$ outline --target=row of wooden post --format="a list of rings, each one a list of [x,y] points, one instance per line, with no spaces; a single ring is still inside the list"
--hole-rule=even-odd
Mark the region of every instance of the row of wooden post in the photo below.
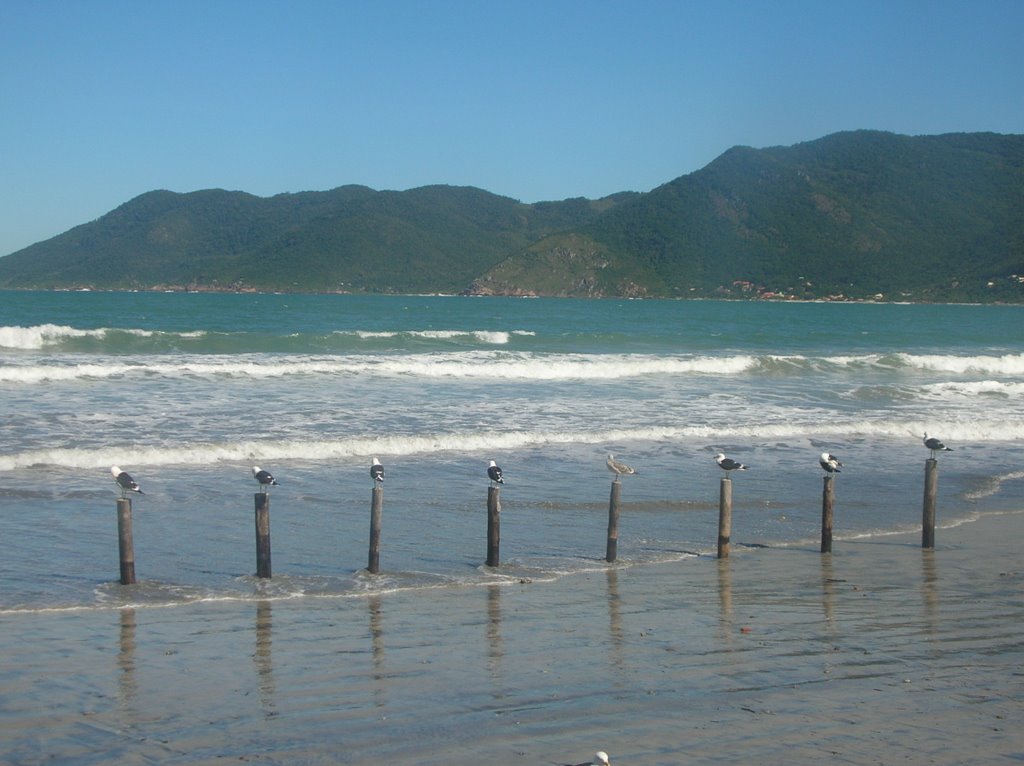
[[[255,493],[256,577],[271,578],[270,511],[270,494],[265,492]],[[136,580],[132,532],[131,499],[124,497],[117,500],[120,577],[121,584],[134,584]],[[922,548],[934,549],[938,471],[937,460],[930,458],[926,461],[922,524]],[[491,485],[488,489],[487,504],[487,544],[486,565],[493,568],[500,566],[500,486]],[[367,570],[375,575],[380,569],[380,547],[383,505],[383,488],[378,484],[372,489],[369,549]],[[723,476],[720,485],[717,558],[729,557],[732,513],[732,480]],[[835,494],[834,490],[835,474],[827,474],[823,479],[821,538],[821,553],[832,552],[832,540]],[[611,484],[605,561],[616,561],[621,497],[621,483],[617,477]]]
[[[935,549],[936,502],[938,481],[938,466],[936,458],[928,458],[925,464],[925,476],[922,519],[922,548]],[[732,481],[727,477],[721,479],[720,493],[718,543],[717,552],[718,558],[728,558],[731,529],[732,503]],[[820,552],[825,553],[832,553],[835,493],[834,489],[835,473],[828,473],[823,478],[821,536]]]

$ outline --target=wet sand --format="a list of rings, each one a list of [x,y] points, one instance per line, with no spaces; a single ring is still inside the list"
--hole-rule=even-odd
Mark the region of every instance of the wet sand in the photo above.
[[[552,582],[419,590],[360,597],[210,602],[164,608],[102,609],[0,616],[0,755],[9,764],[221,764],[234,761],[273,764],[565,764],[587,760],[597,748],[610,752],[613,764],[753,763],[766,764],[976,764],[1024,760],[1024,557],[1024,515],[1011,513],[937,532],[937,551],[921,551],[919,535],[836,541],[831,556],[807,547],[736,550],[727,562],[701,556],[670,564],[602,569]]]

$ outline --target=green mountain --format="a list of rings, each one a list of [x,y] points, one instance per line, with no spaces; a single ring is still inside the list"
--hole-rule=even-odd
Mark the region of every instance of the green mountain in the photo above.
[[[570,200],[529,206],[478,189],[435,186],[400,192],[379,192],[355,185],[330,190],[261,198],[241,192],[210,190],[181,194],[161,190],[143,194],[94,221],[0,259],[0,287],[81,287],[128,289],[178,287],[235,289],[246,288],[302,291],[349,290],[412,292],[457,292],[500,259],[556,231],[588,224],[615,201]]]
[[[330,191],[262,197],[213,189],[186,194],[147,192],[94,221],[0,259],[0,288],[231,289],[314,291],[456,292],[580,296],[882,297],[900,300],[1024,300],[1024,136],[970,134],[912,137],[856,130],[789,147],[731,149],[704,168],[645,193],[622,193],[600,200],[573,199],[529,205],[474,188],[431,186],[397,193],[347,185]]]
[[[499,293],[526,285],[548,286],[557,294],[712,295],[752,296],[779,293],[794,297],[850,296],[916,300],[1024,300],[1024,136],[964,134],[912,138],[869,130],[837,134],[792,147],[760,149],[732,148],[703,169],[615,207],[593,223],[567,236],[561,233],[517,253],[485,275],[480,283]]]

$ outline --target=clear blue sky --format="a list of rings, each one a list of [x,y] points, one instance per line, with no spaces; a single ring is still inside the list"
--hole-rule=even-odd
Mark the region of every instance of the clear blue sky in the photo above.
[[[1024,0],[790,0],[735,2],[728,0],[506,0],[280,0],[1,0],[0,5],[0,255],[56,235],[150,190],[234,189],[264,196],[357,183],[377,189],[406,189],[428,184],[471,185],[527,202],[582,196],[593,198],[624,190],[645,191],[702,167],[733,145],[790,145],[846,129],[871,128],[915,135],[963,131],[1024,132]]]

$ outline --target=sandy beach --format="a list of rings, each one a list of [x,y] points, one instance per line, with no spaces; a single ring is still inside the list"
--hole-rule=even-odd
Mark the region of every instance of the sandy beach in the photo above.
[[[1024,534],[1024,514],[1004,514],[938,531],[936,551],[922,551],[918,535],[837,541],[831,556],[806,548],[735,549],[728,561],[699,556],[670,564],[607,568],[595,560],[594,571],[547,582],[415,590],[373,596],[206,602],[174,607],[100,608],[1,616],[0,751],[9,764],[210,764],[236,761],[275,764],[561,764],[585,761],[598,749],[609,751],[614,764],[752,763],[775,764],[936,764],[1016,762],[1024,758],[1024,637],[1024,569],[1019,546]]]

